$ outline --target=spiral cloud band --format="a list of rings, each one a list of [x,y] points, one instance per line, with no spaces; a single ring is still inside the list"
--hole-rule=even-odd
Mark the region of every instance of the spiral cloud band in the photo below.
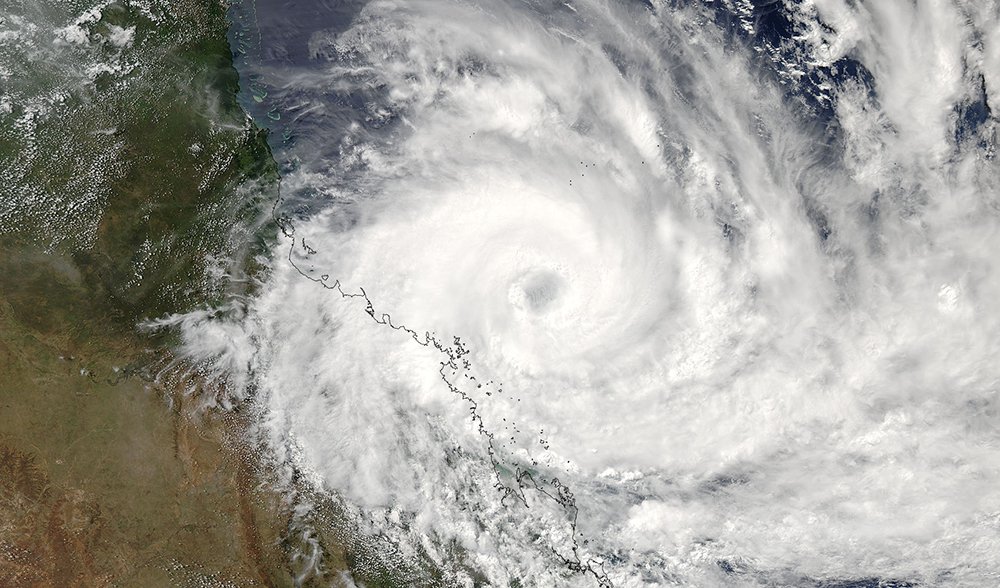
[[[429,557],[445,572],[446,584],[471,585],[475,576],[499,586],[800,585],[986,585],[1000,577],[1000,472],[997,351],[1000,344],[1000,234],[994,112],[1000,107],[1000,6],[961,0],[812,0],[783,6],[792,35],[774,40],[761,33],[761,3],[477,1],[422,0],[369,2],[345,30],[312,34],[309,69],[271,73],[274,86],[306,96],[283,114],[306,125],[282,183],[285,233],[260,292],[237,321],[181,316],[185,351],[249,385],[266,406],[264,425],[277,455],[309,475],[317,487],[357,507],[366,523],[404,553]]]

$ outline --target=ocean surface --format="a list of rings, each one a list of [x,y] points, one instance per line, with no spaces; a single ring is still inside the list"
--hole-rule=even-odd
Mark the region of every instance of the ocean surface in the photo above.
[[[233,312],[197,312],[170,318],[183,334],[183,352],[228,382],[233,398],[255,398],[262,434],[276,462],[344,506],[371,549],[404,585],[477,586],[991,586],[1000,580],[1000,416],[998,412],[1000,168],[995,155],[1000,86],[1000,4],[957,0],[638,2],[571,1],[245,2],[233,7],[231,36],[247,109],[266,128],[282,175],[278,239],[259,289]]]

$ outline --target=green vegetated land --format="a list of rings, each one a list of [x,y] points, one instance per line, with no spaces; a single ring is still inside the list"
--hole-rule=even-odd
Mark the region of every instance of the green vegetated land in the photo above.
[[[141,320],[187,310],[222,298],[241,282],[218,277],[243,270],[266,245],[260,236],[275,234],[267,213],[278,183],[264,134],[254,126],[237,104],[238,81],[226,40],[225,4],[220,0],[7,0],[0,3],[0,586],[291,586],[301,567],[295,558],[301,540],[289,529],[289,506],[262,482],[269,475],[240,433],[247,425],[241,411],[206,410],[199,397],[184,392],[192,381],[173,377],[158,383],[151,377],[170,360],[165,336],[144,335],[135,327]],[[327,569],[313,580],[329,586],[345,556],[327,546]]]

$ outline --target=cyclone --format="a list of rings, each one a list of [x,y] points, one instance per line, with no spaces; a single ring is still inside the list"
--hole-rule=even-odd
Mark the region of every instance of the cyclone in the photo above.
[[[991,3],[814,0],[781,7],[790,34],[776,40],[760,33],[769,3],[424,1],[367,3],[344,29],[310,34],[308,71],[270,71],[272,86],[298,96],[283,103],[283,117],[301,125],[282,179],[281,236],[258,292],[234,317],[199,312],[165,321],[181,327],[184,352],[232,378],[263,403],[262,426],[277,456],[350,505],[371,532],[388,538],[405,557],[427,557],[443,570],[444,585],[561,586],[985,585],[997,577],[1000,463],[997,403],[1000,280],[993,251],[999,246],[994,116],[1000,72],[998,7]]]

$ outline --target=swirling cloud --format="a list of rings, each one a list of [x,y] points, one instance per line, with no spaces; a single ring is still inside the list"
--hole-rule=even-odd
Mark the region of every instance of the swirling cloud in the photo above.
[[[377,527],[424,546],[447,568],[453,563],[426,538],[455,540],[494,583],[529,577],[532,585],[574,583],[725,585],[879,577],[962,584],[993,577],[1000,459],[995,423],[998,279],[991,250],[997,243],[993,118],[964,123],[954,112],[979,99],[989,114],[996,77],[995,12],[942,2],[805,3],[791,16],[800,34],[786,44],[778,79],[801,70],[851,66],[869,76],[816,78],[817,104],[829,104],[831,119],[817,126],[817,111],[798,107],[744,46],[716,28],[705,9],[595,2],[551,3],[448,2],[372,2],[345,32],[310,39],[315,68],[285,82],[313,102],[297,112],[338,119],[291,150],[298,166],[285,177],[286,211],[296,211],[292,252],[276,258],[267,281],[242,324],[256,347],[250,376],[265,399],[276,446],[293,445],[295,462],[322,486],[371,511],[395,513]],[[337,156],[312,157],[306,148],[327,138]],[[191,350],[206,323],[187,322]],[[347,101],[354,118],[329,114]]]

